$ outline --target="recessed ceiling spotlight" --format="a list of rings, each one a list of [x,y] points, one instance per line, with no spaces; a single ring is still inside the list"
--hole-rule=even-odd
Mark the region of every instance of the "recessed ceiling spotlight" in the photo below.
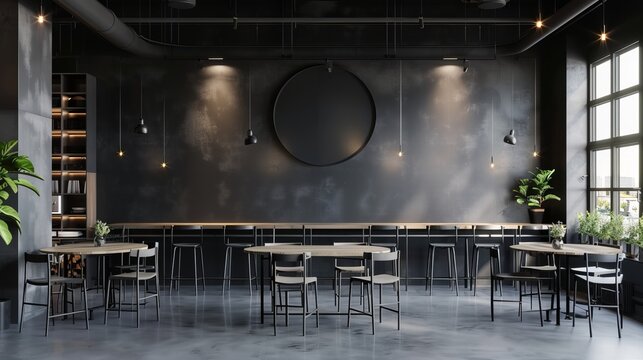
[[[222,57],[208,57],[208,60],[211,61],[222,61],[225,59]]]
[[[456,61],[459,59],[456,57],[443,57],[443,60],[448,61]]]

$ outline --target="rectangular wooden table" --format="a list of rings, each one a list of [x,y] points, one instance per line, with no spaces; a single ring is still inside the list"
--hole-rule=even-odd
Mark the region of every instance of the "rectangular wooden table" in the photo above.
[[[245,248],[244,251],[251,254],[262,257],[272,254],[297,254],[310,253],[311,257],[351,258],[362,258],[365,253],[386,253],[391,252],[389,248],[385,247],[362,245],[344,245],[340,246],[326,245],[278,245],[276,246],[254,246]],[[264,321],[265,312],[264,305],[264,278],[262,261],[260,261],[260,318],[262,325]],[[341,314],[338,312],[332,314]]]
[[[569,304],[570,276],[571,270],[569,267],[569,256],[583,256],[586,254],[592,254],[615,255],[621,253],[620,249],[611,247],[586,244],[564,244],[561,249],[554,249],[550,243],[536,242],[524,242],[517,244],[511,245],[510,248],[517,251],[523,251],[528,252],[554,255],[556,258],[556,274],[557,278],[555,282],[555,290],[557,302],[556,317],[556,325],[560,325],[560,308],[561,268],[561,261],[557,257],[564,257],[568,274],[566,294],[566,314],[569,314]]]

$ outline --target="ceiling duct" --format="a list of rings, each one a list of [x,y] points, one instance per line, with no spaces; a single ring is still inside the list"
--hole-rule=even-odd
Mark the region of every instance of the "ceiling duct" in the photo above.
[[[218,57],[243,59],[252,58],[281,58],[284,50],[279,47],[264,47],[258,55],[256,49],[240,47],[173,47],[154,44],[140,36],[120,19],[110,10],[95,0],[53,0],[57,4],[103,37],[115,46],[139,56],[148,57],[161,57],[203,59],[210,57],[214,54]],[[523,53],[589,9],[601,0],[575,0],[568,3],[560,8],[546,20],[547,26],[539,31],[535,31],[513,43],[499,46],[463,47],[399,48],[398,53],[398,58],[435,59],[441,59],[446,56],[464,59],[487,59],[499,56],[510,56]],[[327,48],[323,51],[319,48],[303,49],[297,48],[297,58],[373,58],[382,56],[381,49],[364,50],[355,48],[349,49],[339,49]],[[464,0],[470,2],[475,0]]]
[[[486,10],[490,10],[497,9],[505,7],[510,0],[462,0],[462,2],[469,4],[477,4],[477,6],[481,9]]]
[[[190,9],[194,8],[196,4],[196,0],[168,0],[168,5],[173,8],[184,10],[185,9]]]

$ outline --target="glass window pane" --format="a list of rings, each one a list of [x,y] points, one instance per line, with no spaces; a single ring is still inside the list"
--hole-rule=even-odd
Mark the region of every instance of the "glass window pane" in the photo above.
[[[592,184],[591,186],[597,188],[604,188],[611,187],[611,153],[610,149],[593,151],[594,169],[594,174]]]
[[[625,89],[638,84],[639,82],[639,48],[637,47],[618,56],[618,60],[619,74],[618,78],[619,80],[619,90]]]
[[[637,191],[621,191],[619,194],[619,213],[625,217],[627,222],[633,223],[638,220],[639,214],[639,203],[637,193]]]
[[[619,148],[619,186],[623,188],[639,188],[639,145],[635,145]]]
[[[591,203],[593,208],[597,210],[598,213],[604,216],[609,216],[611,209],[611,199],[610,192],[604,191],[591,191],[590,196]]]
[[[593,136],[593,140],[602,140],[607,139],[611,137],[611,104],[612,103],[608,102],[597,106],[593,108],[594,114],[595,129]]]
[[[607,95],[611,93],[611,59],[599,64],[594,67],[594,94],[595,98],[599,98]]]
[[[619,123],[619,136],[629,135],[630,134],[635,134],[639,132],[639,94],[636,93],[618,100],[619,105],[618,109]]]

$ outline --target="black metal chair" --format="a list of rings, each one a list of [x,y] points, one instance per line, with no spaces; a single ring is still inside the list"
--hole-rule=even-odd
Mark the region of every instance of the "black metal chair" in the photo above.
[[[181,267],[182,249],[192,249],[194,261],[194,277],[192,278],[194,281],[195,296],[198,291],[198,283],[200,279],[202,283],[202,290],[205,291],[205,278],[203,254],[203,227],[194,225],[172,225],[171,230],[172,259],[170,279],[170,296],[172,291],[172,286],[175,285],[178,292],[180,288],[180,281],[185,278],[181,278]],[[198,276],[198,265],[197,256],[199,253],[201,257],[201,277]],[[176,277],[174,271],[177,252],[178,250],[178,264]]]
[[[388,310],[397,314],[397,329],[400,330],[400,318],[401,314],[400,307],[400,270],[399,251],[388,253],[365,253],[364,258],[367,276],[352,276],[349,285],[349,297],[347,327],[350,327],[351,313],[354,312],[372,317],[371,318],[372,335],[375,335],[375,308],[379,308],[379,322],[382,323],[382,309]],[[351,307],[352,289],[354,281],[366,286],[366,293],[368,301],[368,311],[358,309]],[[391,284],[395,285],[396,301],[391,303],[382,303],[382,285],[389,285]],[[388,262],[392,263],[393,272],[389,273],[376,273],[376,262]],[[375,305],[374,298],[374,286],[379,285],[379,302]],[[396,308],[390,307],[394,305]]]
[[[612,308],[616,310],[617,329],[619,338],[621,338],[621,330],[623,326],[623,317],[620,310],[620,298],[622,290],[622,285],[623,275],[621,272],[621,265],[624,257],[623,254],[611,255],[585,254],[585,274],[575,274],[574,281],[573,312],[573,326],[575,326],[576,308],[579,302],[577,299],[579,282],[584,282],[587,290],[587,308],[590,338],[593,336],[592,328],[593,312],[593,308]],[[604,292],[613,293],[614,295],[615,303],[610,304],[603,302]],[[599,267],[606,270],[610,270],[610,272],[592,273],[590,265],[594,267]],[[593,284],[597,290],[592,294],[591,289]]]
[[[348,258],[336,259],[334,260],[334,273],[333,284],[335,303],[339,312],[340,308],[340,302],[342,295],[342,274],[355,275],[366,275],[364,261],[362,258]],[[366,245],[366,243],[360,242],[334,242],[333,246],[345,246]],[[361,294],[363,294],[363,288],[362,286]],[[360,295],[360,304],[362,299]]]
[[[48,336],[49,320],[60,317],[84,313],[85,317],[86,329],[89,329],[89,315],[87,303],[87,291],[86,280],[83,278],[69,278],[55,275],[51,275],[51,268],[55,263],[53,254],[25,253],[24,256],[25,261],[23,291],[21,313],[19,325],[19,332],[21,332],[23,321],[25,305],[46,307],[45,336]],[[76,311],[72,304],[72,311],[56,314],[52,314],[52,286],[57,284],[61,285],[64,289],[60,291],[65,294],[67,286],[81,285],[81,296],[83,297],[84,309]],[[46,303],[26,302],[26,295],[28,285],[38,287],[46,287]],[[34,264],[37,268],[40,264],[40,271],[44,272],[45,276],[35,277],[30,277],[29,264]]]
[[[225,294],[226,288],[229,290],[232,277],[232,269],[233,249],[242,249],[257,245],[257,232],[256,227],[248,225],[229,225],[224,227],[224,243],[226,248],[224,265],[223,284],[222,294]],[[252,280],[257,278],[252,273],[252,257],[250,253],[247,253],[248,269],[248,279],[250,296],[252,296]],[[242,239],[242,241],[238,241],[238,239]],[[256,263],[255,265],[255,272],[256,270]]]
[[[477,273],[479,267],[480,251],[484,249],[499,249],[504,240],[504,227],[497,225],[476,225],[473,230],[473,252],[471,269],[472,269],[470,286],[476,296],[477,282],[478,278],[480,278]],[[498,251],[498,256],[490,259],[493,261],[488,265],[492,268],[495,264],[500,274],[502,270],[500,254]],[[500,280],[499,284],[500,294],[502,297],[502,283]]]
[[[547,281],[551,279],[544,277],[540,277],[534,274],[528,272],[500,273],[496,273],[493,266],[490,267],[492,284],[490,291],[491,321],[495,321],[494,304],[496,302],[517,302],[519,305],[519,315],[522,322],[523,306],[522,300],[524,296],[522,289],[525,283],[535,283],[537,287],[538,303],[540,319],[540,325],[543,326],[541,290],[541,281]],[[501,282],[504,281],[516,281],[519,285],[519,299],[517,300],[499,299],[495,298],[495,291],[493,286],[495,282]],[[489,248],[490,256],[490,262],[499,261],[500,252],[499,248],[491,247],[493,248]]]
[[[433,280],[449,280],[450,284],[455,284],[456,295],[459,296],[458,283],[458,278],[456,254],[455,249],[458,237],[458,230],[457,226],[451,225],[432,225],[426,227],[428,240],[427,266],[425,276],[425,291],[429,289],[429,295],[432,295]],[[443,249],[447,251],[448,259],[448,277],[435,277],[434,274],[435,253],[437,249]]]
[[[119,291],[119,296],[117,308],[111,308],[108,295],[105,307],[104,324],[107,324],[107,315],[109,311],[117,311],[119,319],[122,311],[132,311],[136,312],[136,319],[137,329],[140,325],[140,309],[141,301],[145,301],[152,298],[156,299],[156,309],[157,321],[160,321],[160,302],[159,297],[160,291],[158,271],[158,254],[159,244],[157,242],[153,248],[131,251],[129,256],[135,260],[135,267],[133,271],[125,272],[118,274],[111,275],[108,280],[107,289],[108,294],[113,283],[119,282],[119,288],[123,289],[122,282],[134,282],[133,286],[135,293],[133,297],[132,308],[127,310],[122,310],[123,302],[122,304],[123,291]],[[147,281],[155,280],[155,292],[147,292]],[[140,290],[140,285],[141,281],[145,284],[142,297]],[[153,265],[148,264],[148,259],[153,259]],[[155,269],[152,271],[148,270],[151,268]]]
[[[272,292],[271,301],[273,316],[273,329],[275,337],[277,333],[277,326],[276,317],[278,313],[275,296],[276,292],[285,292],[285,321],[287,327],[289,320],[289,309],[292,307],[302,307],[302,335],[306,336],[306,319],[315,313],[316,317],[316,327],[319,327],[319,312],[318,301],[317,278],[308,276],[308,262],[311,257],[310,253],[304,253],[300,254],[272,254],[271,263],[272,285]],[[294,291],[301,293],[301,306],[289,305],[289,292]],[[287,277],[277,269],[281,267],[292,267],[295,266],[301,266],[304,271],[297,273],[290,272]],[[308,305],[308,293],[310,285],[314,285],[315,309],[310,309]]]

